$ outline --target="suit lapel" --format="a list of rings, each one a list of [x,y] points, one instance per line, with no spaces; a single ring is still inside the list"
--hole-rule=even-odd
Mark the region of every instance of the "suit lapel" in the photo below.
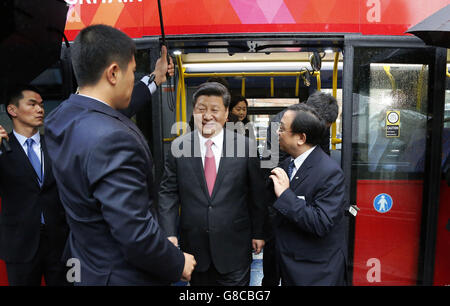
[[[297,171],[293,177],[290,184],[290,189],[294,190],[308,177],[311,172],[310,168],[314,167],[315,164],[318,157],[319,152],[316,147],[310,154],[306,159],[301,166]]]
[[[200,140],[198,134],[198,133],[195,129],[193,133],[192,131],[191,144],[191,153],[193,157],[193,158],[190,159],[193,170],[201,186],[202,190],[205,194],[205,195],[208,199],[210,198],[209,193],[207,188],[206,179],[204,173],[204,169],[200,152]]]
[[[52,177],[51,166],[50,158],[48,154],[45,141],[43,135],[41,135],[41,148],[43,152],[44,160],[44,177],[43,186],[49,184],[51,180]]]
[[[222,154],[221,155],[220,162],[212,194],[211,196],[212,200],[216,194],[218,189],[219,189],[225,175],[228,161],[228,158],[225,157],[226,145],[227,133],[225,128],[223,128],[224,133],[223,138]],[[236,134],[235,136],[233,131],[233,136],[236,137]],[[235,140],[234,137],[233,140]]]
[[[197,132],[192,132],[193,136],[190,141],[193,141],[193,145],[191,145],[192,155],[193,156],[191,164],[196,175],[199,181],[203,191],[209,200],[212,200],[217,192],[221,183],[226,172],[227,163],[227,159],[224,154],[226,146],[226,131],[224,128],[224,137],[221,157],[217,174],[212,193],[210,197],[209,193],[204,172],[204,168],[202,159],[201,154],[195,154],[195,150],[200,153],[200,140]],[[194,147],[197,146],[197,148]]]
[[[15,136],[13,132],[12,131],[9,135],[11,148],[13,152],[16,152],[16,158],[20,160],[20,164],[24,165],[28,172],[32,172],[33,180],[38,187],[39,188],[40,188],[37,174],[23,148]]]

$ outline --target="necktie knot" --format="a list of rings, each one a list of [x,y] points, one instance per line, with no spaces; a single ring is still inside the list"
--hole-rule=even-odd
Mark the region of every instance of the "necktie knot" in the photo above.
[[[26,139],[26,142],[27,146],[31,148],[34,142],[35,141],[31,138],[27,138],[29,139]]]
[[[211,140],[207,140],[205,144],[207,148],[206,155],[207,157],[211,157],[214,156],[212,150],[212,145],[215,143]]]

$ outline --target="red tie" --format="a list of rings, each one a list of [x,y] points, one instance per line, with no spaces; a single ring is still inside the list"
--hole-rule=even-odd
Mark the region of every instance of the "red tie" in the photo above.
[[[208,140],[205,145],[207,146],[207,149],[205,157],[204,169],[206,181],[208,188],[208,190],[211,197],[216,177],[216,169],[215,158],[213,153],[211,147],[214,143],[210,140]]]

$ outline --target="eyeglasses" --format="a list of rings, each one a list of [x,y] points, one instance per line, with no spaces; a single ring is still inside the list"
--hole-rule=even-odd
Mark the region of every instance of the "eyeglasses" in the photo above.
[[[279,132],[282,133],[289,132],[287,133],[292,133],[292,132],[290,129],[289,131],[284,129],[284,127],[280,125],[278,129]]]

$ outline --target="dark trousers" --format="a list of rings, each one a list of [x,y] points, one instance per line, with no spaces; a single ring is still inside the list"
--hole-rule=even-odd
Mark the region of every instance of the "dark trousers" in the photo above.
[[[38,250],[31,262],[23,263],[10,263],[6,262],[8,281],[10,286],[40,286],[42,277],[43,275],[47,286],[65,286],[72,285],[66,281],[66,274],[68,269],[61,260],[61,251],[57,248],[52,247],[45,230],[45,226],[41,225],[40,240]]]
[[[261,285],[264,286],[279,286],[280,280],[280,274],[276,259],[275,242],[275,238],[273,237],[266,241],[263,252],[263,277]]]
[[[249,286],[250,280],[250,266],[239,270],[224,274],[219,273],[216,269],[212,263],[211,264],[208,270],[204,272],[193,272],[191,278],[190,285],[193,286]]]

